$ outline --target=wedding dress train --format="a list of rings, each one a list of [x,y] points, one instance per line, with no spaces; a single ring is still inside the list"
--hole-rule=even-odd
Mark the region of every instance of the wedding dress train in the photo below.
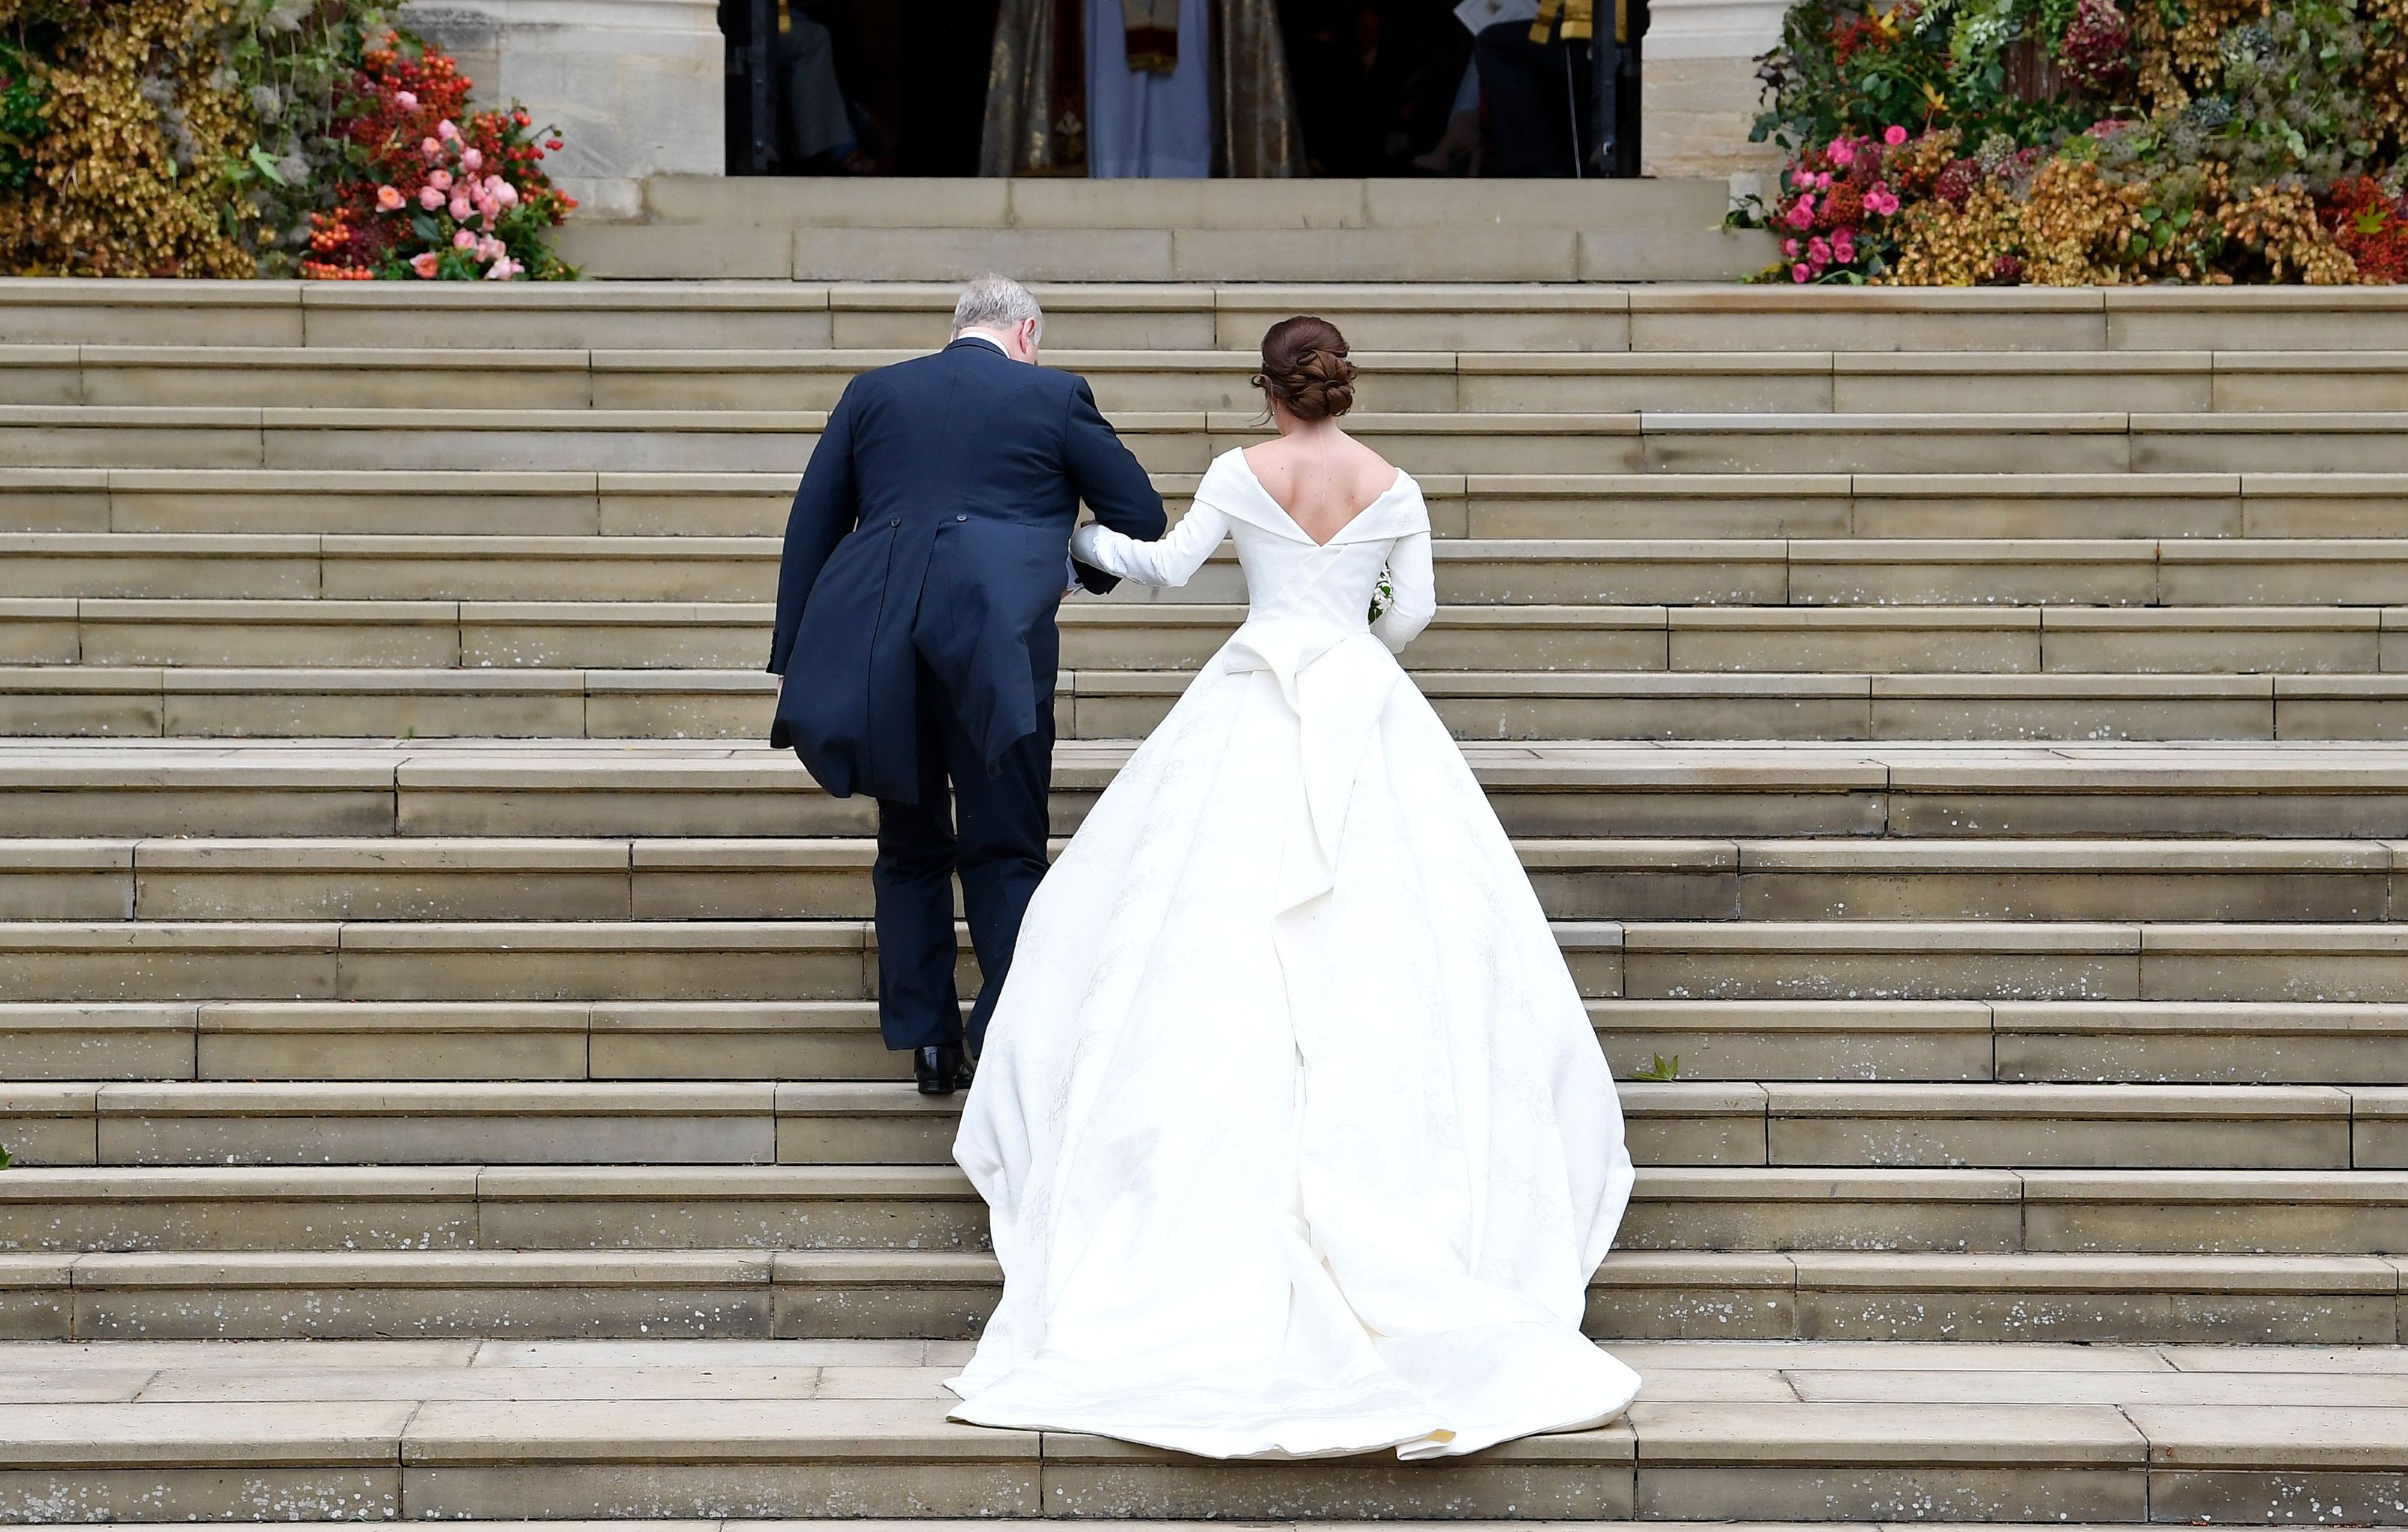
[[[956,1390],[955,1418],[984,1425],[1090,1432],[1216,1457],[1317,1455],[1393,1448],[1408,1459],[1469,1453],[1517,1436],[1602,1424],[1628,1405],[1640,1380],[1581,1335],[1587,1281],[1605,1253],[1632,1186],[1614,1088],[1584,1011],[1526,876],[1454,741],[1393,657],[1436,610],[1426,508],[1407,474],[1326,545],[1313,543],[1231,451],[1212,464],[1184,521],[1157,544],[1086,526],[1073,542],[1083,561],[1146,584],[1182,584],[1232,531],[1252,597],[1250,615],[1099,799],[1030,905],[956,1141],[956,1157],[989,1203],[1005,1295]],[[1366,618],[1384,569],[1394,592],[1377,623]]]

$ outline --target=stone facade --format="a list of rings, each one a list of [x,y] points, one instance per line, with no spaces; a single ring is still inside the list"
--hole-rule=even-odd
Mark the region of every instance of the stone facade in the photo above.
[[[567,145],[551,163],[556,179],[584,204],[587,217],[625,220],[640,214],[643,179],[659,172],[717,175],[724,172],[724,50],[713,0],[413,0],[399,11],[404,23],[452,50],[476,83],[479,102],[523,101],[540,123],[557,124]]]
[[[1653,0],[1643,58],[1643,171],[1656,177],[1741,177],[1740,190],[1747,190],[1747,180],[1778,166],[1778,154],[1768,145],[1749,143],[1748,132],[1762,104],[1756,60],[1779,41],[1784,0]]]

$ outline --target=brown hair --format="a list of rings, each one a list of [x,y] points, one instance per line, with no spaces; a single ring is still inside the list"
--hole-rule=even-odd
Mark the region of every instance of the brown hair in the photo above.
[[[1352,408],[1356,369],[1348,358],[1348,344],[1335,325],[1316,316],[1297,316],[1271,325],[1262,342],[1262,370],[1252,380],[1269,399],[1283,405],[1299,420],[1312,421],[1343,415]]]

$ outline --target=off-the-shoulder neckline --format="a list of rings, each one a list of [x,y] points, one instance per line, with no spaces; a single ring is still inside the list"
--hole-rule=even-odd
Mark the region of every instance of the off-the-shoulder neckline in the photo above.
[[[1291,511],[1273,495],[1262,482],[1242,448],[1235,448],[1227,454],[1237,459],[1253,487],[1282,517],[1292,530],[1317,548],[1331,547],[1353,526],[1387,499],[1414,482],[1409,473],[1401,467],[1396,469],[1396,478],[1388,487],[1348,517],[1326,540],[1314,538],[1301,525]]]

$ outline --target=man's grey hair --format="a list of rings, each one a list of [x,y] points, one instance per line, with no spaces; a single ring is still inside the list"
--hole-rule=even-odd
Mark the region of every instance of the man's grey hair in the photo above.
[[[953,332],[955,336],[971,327],[1008,329],[1026,320],[1037,319],[1041,338],[1042,312],[1036,299],[1023,285],[1010,278],[992,273],[977,277],[963,292],[954,309]]]

